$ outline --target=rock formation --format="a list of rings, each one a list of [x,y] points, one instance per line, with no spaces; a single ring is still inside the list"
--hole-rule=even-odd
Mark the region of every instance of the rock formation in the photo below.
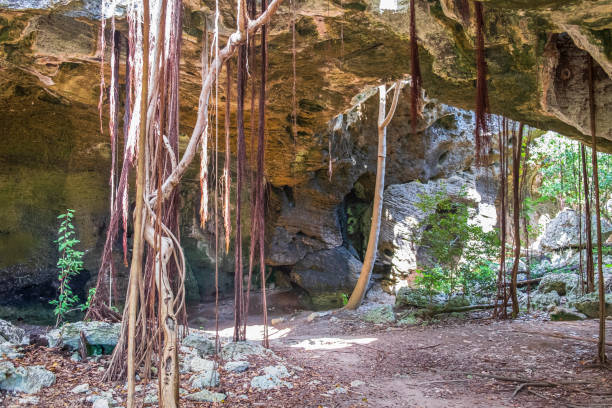
[[[0,199],[0,296],[4,301],[49,299],[55,292],[55,217],[67,207],[77,210],[76,226],[86,254],[86,272],[74,286],[81,289],[95,276],[107,221],[110,154],[107,134],[100,136],[97,107],[100,55],[97,44],[100,12],[98,0],[62,1],[0,0]],[[402,2],[397,10],[380,11],[378,2],[361,1],[341,3],[306,2],[296,5],[297,55],[297,139],[291,136],[291,36],[286,27],[293,12],[285,5],[271,26],[266,179],[270,182],[267,263],[294,276],[310,258],[324,251],[336,251],[340,260],[346,248],[357,261],[359,248],[350,249],[346,209],[368,195],[375,167],[374,110],[365,103],[362,108],[351,108],[370,96],[368,89],[380,81],[404,77],[409,72],[408,15]],[[543,129],[552,129],[570,137],[588,141],[586,67],[587,52],[596,60],[595,82],[599,147],[612,152],[612,97],[611,0],[581,0],[561,5],[539,0],[525,4],[508,0],[485,0],[485,34],[492,111]],[[416,1],[423,85],[432,101],[425,104],[425,115],[416,138],[410,135],[408,99],[404,98],[389,130],[388,186],[446,178],[469,167],[471,146],[465,124],[471,120],[470,114],[441,104],[473,109],[475,69],[473,16],[465,16],[457,10],[454,0]],[[206,24],[211,28],[214,2],[185,1],[181,87],[181,121],[183,134],[193,125],[199,88],[201,43]],[[194,300],[211,294],[209,242],[212,230],[199,228],[196,221],[197,183],[188,175],[181,189],[183,202],[182,231],[191,272],[188,290]],[[234,25],[233,3],[222,1],[222,36]],[[331,181],[326,173],[330,156],[334,165]],[[230,276],[222,273],[222,287],[232,285]],[[118,29],[126,31],[119,7]],[[230,256],[220,269],[231,271]]]

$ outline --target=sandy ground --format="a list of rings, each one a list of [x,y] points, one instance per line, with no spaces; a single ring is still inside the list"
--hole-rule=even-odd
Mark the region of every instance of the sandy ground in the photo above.
[[[612,371],[591,365],[597,346],[589,342],[550,337],[551,332],[587,338],[596,337],[597,321],[565,322],[543,321],[539,318],[499,322],[484,318],[464,321],[448,321],[432,326],[403,328],[366,326],[340,316],[326,316],[309,323],[299,318],[278,328],[291,329],[284,338],[273,341],[272,348],[284,357],[330,374],[343,383],[349,383],[356,380],[363,381],[363,385],[351,388],[345,399],[328,398],[323,405],[344,407],[483,407],[612,406]],[[523,387],[513,399],[512,394],[522,382],[554,382],[559,386]],[[500,381],[487,376],[510,377],[521,381]],[[612,356],[612,347],[608,347],[608,354]],[[574,384],[558,384],[570,381]]]

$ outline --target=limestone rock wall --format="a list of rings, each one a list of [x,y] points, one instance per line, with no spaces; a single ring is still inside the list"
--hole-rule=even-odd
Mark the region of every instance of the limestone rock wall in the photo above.
[[[291,137],[291,35],[287,29],[292,12],[284,5],[271,25],[266,178],[269,182],[268,263],[291,273],[299,262],[322,251],[348,251],[358,260],[357,233],[367,227],[364,223],[376,161],[375,109],[370,101],[357,110],[350,107],[367,99],[377,82],[401,78],[410,72],[407,1],[398,1],[398,10],[380,12],[378,0],[339,3],[310,0],[296,4],[298,138]],[[86,253],[86,280],[93,280],[107,222],[109,161],[108,134],[100,135],[97,102],[99,91],[99,1],[64,1],[0,0],[0,139],[0,299],[47,298],[54,293],[55,263],[55,217],[67,207],[77,210],[76,225]],[[571,2],[487,0],[485,4],[485,31],[492,111],[543,129],[551,129],[579,139],[588,139],[585,75],[586,55],[590,54],[596,62],[597,129],[601,148],[612,152],[612,125],[610,120],[612,57],[612,0],[580,0]],[[472,117],[466,112],[473,108],[475,71],[473,14],[460,15],[453,0],[417,0],[417,16],[424,87],[436,102],[425,104],[425,115],[417,136],[410,135],[407,105],[405,97],[389,131],[388,185],[447,178],[470,167],[470,141],[460,134]],[[184,144],[195,118],[200,82],[202,39],[206,20],[211,28],[214,2],[185,1],[181,87],[181,140]],[[194,219],[198,196],[196,178],[188,175],[181,189],[183,204],[182,230],[192,272],[190,292],[195,299],[210,293],[210,228],[200,229]],[[221,1],[222,37],[235,25],[234,2]],[[120,6],[117,27],[126,32]],[[223,260],[223,271],[232,271],[229,258]],[[326,173],[330,156],[333,166],[332,178]],[[450,113],[448,104],[467,111]],[[119,72],[126,71],[122,56]],[[231,286],[230,277],[221,284]]]

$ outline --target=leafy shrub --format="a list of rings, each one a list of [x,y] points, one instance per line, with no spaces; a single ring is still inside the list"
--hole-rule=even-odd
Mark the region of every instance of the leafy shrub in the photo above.
[[[496,231],[485,232],[474,220],[475,212],[462,201],[452,201],[447,195],[444,188],[433,195],[421,195],[417,207],[426,215],[418,224],[415,233],[417,244],[426,250],[429,259],[426,266],[419,271],[415,281],[420,286],[431,292],[442,292],[448,295],[455,293],[460,289],[463,294],[469,294],[475,290],[489,291],[494,289],[497,270],[497,266],[493,261],[497,256],[499,249],[499,241]]]
[[[60,257],[57,264],[59,270],[58,279],[60,283],[58,298],[48,302],[55,307],[54,312],[56,316],[56,327],[59,326],[64,319],[66,314],[79,308],[84,310],[83,306],[79,307],[75,307],[79,300],[77,295],[74,294],[70,285],[70,280],[81,272],[83,265],[82,257],[84,253],[75,249],[75,245],[80,242],[76,237],[73,224],[74,210],[68,209],[65,213],[58,216],[61,221],[58,231],[58,239],[54,241],[58,246]],[[89,301],[93,295],[90,289]]]

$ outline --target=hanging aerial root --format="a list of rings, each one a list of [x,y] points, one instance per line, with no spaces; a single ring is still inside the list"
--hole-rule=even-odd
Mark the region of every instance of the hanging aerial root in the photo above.
[[[475,164],[478,166],[485,166],[488,162],[488,158],[490,146],[490,136],[488,132],[489,106],[487,86],[486,78],[487,74],[487,66],[485,56],[483,26],[483,7],[480,1],[475,2],[476,22],[476,48],[477,70],[476,114],[475,135]]]
[[[414,135],[416,133],[418,117],[420,116],[421,104],[421,88],[422,82],[418,50],[418,42],[416,30],[415,0],[410,0],[410,44],[411,66],[411,130]]]
[[[292,43],[292,126],[291,133],[293,140],[294,144],[297,143],[297,99],[296,88],[297,84],[296,65],[296,43],[295,14],[295,7],[293,1],[291,3],[292,16],[291,19]]]
[[[199,178],[201,195],[200,200],[199,217],[200,215],[200,225],[204,230],[208,216],[208,133],[209,127],[206,126],[202,135],[200,157],[200,165]],[[202,53],[202,81],[205,77],[208,70],[208,32],[206,28],[203,38],[204,47]]]
[[[238,51],[237,84],[237,151],[236,198],[236,222],[235,245],[235,265],[234,284],[235,288],[234,331],[234,341],[244,340],[245,338],[242,326],[242,322],[245,315],[243,293],[243,273],[242,240],[241,211],[242,205],[242,194],[244,174],[244,169],[246,158],[246,151],[244,129],[244,106],[246,78],[246,62],[247,50],[245,45],[240,45]]]
[[[227,76],[226,89],[225,116],[224,120],[225,136],[225,154],[223,174],[223,197],[222,201],[224,225],[225,237],[225,252],[228,253],[231,239],[231,206],[230,202],[231,188],[231,182],[230,163],[231,159],[230,136],[231,92],[231,61],[228,59],[226,63],[226,78]]]

